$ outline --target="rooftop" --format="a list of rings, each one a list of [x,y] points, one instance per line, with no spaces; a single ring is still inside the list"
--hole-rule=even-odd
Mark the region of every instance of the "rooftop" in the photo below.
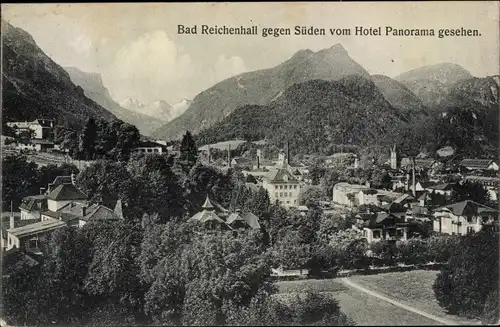
[[[284,168],[278,168],[280,169],[273,170],[268,173],[264,178],[273,183],[287,182],[298,183],[298,181],[296,177],[288,170]]]
[[[461,165],[468,168],[481,169],[487,169],[489,165],[493,162],[495,162],[491,159],[464,159],[461,161]]]
[[[42,221],[32,224],[7,230],[7,232],[16,236],[16,237],[20,237],[33,234],[37,234],[41,232],[44,232],[56,229],[61,227],[66,226],[66,223],[62,221],[50,220],[45,220],[47,221]]]
[[[438,211],[447,210],[451,211],[454,215],[459,216],[464,216],[475,215],[483,213],[491,214],[498,213],[498,210],[494,209],[478,203],[470,200],[464,201],[452,204],[439,208]]]
[[[87,195],[74,185],[72,184],[61,184],[48,194],[47,198],[50,200],[64,201],[65,200],[87,200]]]

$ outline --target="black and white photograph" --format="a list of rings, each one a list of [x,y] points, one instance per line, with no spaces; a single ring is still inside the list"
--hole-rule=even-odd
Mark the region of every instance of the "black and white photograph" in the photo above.
[[[24,3],[1,4],[1,267],[0,326],[363,326],[500,325],[499,185],[500,1],[330,2]]]

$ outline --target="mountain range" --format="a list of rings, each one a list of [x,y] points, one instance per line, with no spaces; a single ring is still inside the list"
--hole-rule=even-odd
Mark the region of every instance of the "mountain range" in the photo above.
[[[266,105],[247,105],[238,108],[227,117],[197,135],[199,144],[215,143],[227,139],[244,139],[253,141],[263,139],[268,139],[269,143],[281,146],[289,140],[291,149],[294,153],[327,153],[331,150],[331,146],[337,144],[367,145],[376,144],[386,136],[392,133],[392,127],[408,123],[407,115],[392,106],[376,86],[369,76],[357,75],[350,75],[335,81],[313,80],[296,84],[290,87],[277,99]]]
[[[84,72],[75,67],[64,67],[74,84],[79,86],[83,89],[86,96],[108,110],[120,119],[134,125],[139,129],[140,133],[146,136],[150,136],[156,128],[160,127],[164,122],[156,118],[130,110],[129,110],[118,104],[113,100],[107,88],[103,84],[101,74]]]
[[[457,82],[472,78],[471,74],[459,65],[447,63],[422,67],[402,74],[393,79],[382,75],[370,75],[365,69],[351,58],[346,50],[338,43],[329,48],[314,52],[310,50],[300,50],[283,63],[271,68],[244,73],[227,79],[218,83],[197,95],[186,112],[160,128],[154,133],[156,137],[164,139],[178,139],[187,130],[196,133],[211,126],[226,117],[237,108],[244,105],[265,105],[280,97],[292,85],[313,80],[335,81],[350,75],[357,75],[371,78],[389,103],[406,115],[426,115],[430,111],[443,110],[446,100],[446,95],[452,85]]]
[[[424,105],[432,110],[442,110],[446,105],[446,98],[450,87],[457,82],[470,79],[473,77],[469,72],[459,65],[450,63],[440,63],[442,64],[430,65],[408,71],[395,77],[395,80],[403,84],[421,100]]]
[[[19,28],[14,27],[2,19],[2,95],[3,99],[2,106],[3,122],[33,120],[39,118],[53,119],[78,129],[84,126],[84,122],[90,117],[106,119],[112,119],[116,118],[112,113],[86,96],[83,89],[72,82],[69,74],[42,51],[31,36],[26,32]]]
[[[196,133],[227,116],[238,107],[247,104],[264,105],[282,95],[285,90],[294,84],[316,79],[329,80],[337,80],[348,75],[357,74],[363,76],[370,76],[366,70],[348,56],[347,52],[339,43],[331,47],[315,52],[308,50],[300,50],[288,60],[275,67],[241,74],[222,81],[197,95],[185,113],[163,126],[154,133],[156,137],[164,139],[173,139],[178,138],[187,130]]]
[[[157,100],[146,104],[138,100],[131,97],[128,97],[119,102],[122,107],[134,112],[156,118],[165,123],[170,121],[185,112],[190,105],[192,101],[187,99],[183,99],[183,100],[173,105],[168,104],[165,100]]]
[[[405,143],[447,145],[475,150],[496,151],[498,140],[498,113],[500,76],[476,78],[461,66],[450,63],[427,66],[412,70],[393,78],[381,75],[370,75],[364,68],[354,61],[340,44],[319,51],[301,50],[284,62],[272,68],[243,73],[220,82],[200,93],[192,100],[184,100],[172,106],[161,100],[146,104],[129,97],[119,104],[112,99],[99,74],[85,72],[73,67],[62,68],[43,52],[28,33],[2,20],[3,63],[3,121],[30,120],[37,118],[52,118],[80,129],[89,117],[108,119],[119,119],[136,125],[142,134],[165,140],[178,139],[187,129],[196,135],[199,145],[236,138],[251,140],[266,138],[269,142],[278,144],[290,139],[304,150],[329,153],[329,146],[336,143],[369,146],[412,138]],[[473,142],[464,143],[462,135],[474,135]]]

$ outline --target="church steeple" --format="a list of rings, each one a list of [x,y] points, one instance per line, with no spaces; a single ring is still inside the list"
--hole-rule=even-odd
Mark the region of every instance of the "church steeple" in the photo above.
[[[398,165],[399,164],[398,159],[399,159],[398,156],[396,144],[395,143],[391,149],[390,157],[390,161],[391,169],[393,169],[395,170],[399,168]]]
[[[209,199],[208,194],[206,198],[206,199],[203,205],[202,206],[203,209],[208,211],[212,211],[214,208]]]

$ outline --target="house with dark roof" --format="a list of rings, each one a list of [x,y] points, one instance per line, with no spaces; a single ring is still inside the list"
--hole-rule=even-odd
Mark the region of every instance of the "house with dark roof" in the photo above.
[[[217,215],[215,211],[216,207],[211,202],[208,195],[202,207],[202,211],[197,213],[187,220],[190,221],[197,222],[202,224],[208,230],[233,230],[222,218]]]
[[[2,251],[1,255],[2,257],[2,277],[6,278],[13,273],[23,270],[27,269],[38,268],[43,261],[43,257],[29,251],[22,251],[15,247],[9,250]]]
[[[57,176],[52,183],[49,183],[48,186],[47,192],[49,193],[53,191],[57,186],[64,184],[73,184],[74,182],[74,175],[69,175],[71,176]]]
[[[65,206],[71,202],[76,202],[84,204],[87,204],[87,200],[88,198],[86,194],[73,184],[60,184],[47,195],[47,202],[48,210],[54,212]]]
[[[226,221],[226,222],[231,228],[235,230],[240,229],[260,229],[259,218],[252,213],[248,212],[241,212],[239,209],[235,212],[230,214]]]
[[[267,192],[268,192],[271,203],[278,201],[283,205],[287,207],[298,206],[298,197],[302,187],[300,181],[291,173],[289,169],[283,168],[277,168],[279,169],[274,169],[264,176],[262,185]]]
[[[253,163],[251,159],[243,157],[233,157],[231,161],[231,166],[234,167],[242,168],[246,169],[250,169],[253,167]]]
[[[121,202],[117,202],[114,210],[100,204],[94,204],[88,205],[76,202],[71,202],[66,205],[55,212],[51,211],[46,211],[42,213],[42,221],[49,220],[58,220],[66,222],[67,226],[72,227],[83,227],[87,222],[100,220],[115,221],[124,219],[122,213]]]
[[[231,230],[235,232],[239,230],[254,229],[260,229],[259,218],[250,212],[242,211],[238,209],[231,213],[216,202],[212,200],[210,200],[208,196],[202,206],[202,210],[187,220],[200,223],[204,226],[206,230]]]
[[[441,207],[435,210],[433,216],[434,216],[433,229],[437,232],[455,235],[463,235],[480,231],[483,227],[484,224],[488,224],[492,222],[498,221],[498,210],[486,206],[470,200],[466,200]]]
[[[463,159],[460,164],[463,167],[467,169],[472,171],[479,170],[479,171],[484,170],[492,170],[496,171],[500,170],[498,165],[494,160],[490,159]]]
[[[383,211],[379,212],[360,213],[356,217],[356,222],[353,228],[362,231],[364,237],[368,243],[377,242],[383,240],[390,240],[394,241],[399,240],[406,240],[408,237],[408,223],[405,222],[404,218],[401,218],[394,214]]]
[[[40,195],[30,196],[23,198],[21,203],[19,207],[21,215],[21,220],[34,220],[32,219],[41,220],[41,211],[47,210],[47,197],[44,193]]]

